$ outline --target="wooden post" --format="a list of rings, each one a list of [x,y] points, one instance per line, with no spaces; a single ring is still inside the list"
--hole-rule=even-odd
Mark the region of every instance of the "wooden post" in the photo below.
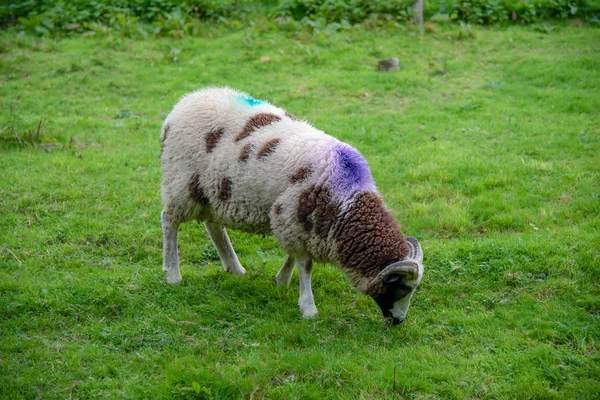
[[[413,6],[415,23],[418,25],[422,25],[424,21],[423,20],[423,0],[416,0],[416,1]]]

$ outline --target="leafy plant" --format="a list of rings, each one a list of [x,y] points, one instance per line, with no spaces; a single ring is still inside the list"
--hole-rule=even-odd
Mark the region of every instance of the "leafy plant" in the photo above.
[[[412,2],[400,0],[393,1],[373,0],[375,1],[357,0],[344,1],[338,0],[282,0],[273,15],[289,16],[297,20],[301,20],[307,18],[311,20],[323,19],[327,22],[340,22],[345,21],[351,24],[361,23],[370,18],[377,17],[387,17],[392,19],[408,21],[412,15]]]
[[[235,29],[262,20],[268,29],[277,28],[283,30],[311,28],[313,22],[322,20],[324,25],[336,24],[359,25],[370,28],[410,21],[414,17],[413,0],[347,0],[187,0],[183,2],[172,0],[71,0],[22,0],[0,7],[0,26],[16,25],[18,29],[42,36],[61,36],[79,33],[141,38],[148,35],[176,37],[194,36],[200,33],[201,20]],[[600,19],[600,0],[434,0],[424,4],[425,18],[443,14],[453,21],[475,24],[517,23],[528,24],[550,19],[585,18],[592,23]],[[298,25],[290,21],[303,21]]]
[[[192,387],[194,391],[195,396],[200,399],[210,399],[212,398],[212,394],[210,389],[203,386],[198,383],[198,382],[194,381],[193,383],[192,381]]]
[[[11,143],[16,143],[21,150],[28,147],[34,147],[38,146],[42,147],[45,151],[49,151],[57,145],[56,139],[47,137],[43,135],[43,128],[44,120],[40,119],[35,126],[32,126],[26,129],[21,130],[17,129],[14,125],[10,125],[0,128],[0,140],[10,144]]]

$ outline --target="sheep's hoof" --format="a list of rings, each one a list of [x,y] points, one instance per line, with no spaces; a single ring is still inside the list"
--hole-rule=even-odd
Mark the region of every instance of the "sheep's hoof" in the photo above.
[[[237,275],[241,276],[245,275],[246,271],[241,265],[240,265],[233,268],[226,269],[226,271],[233,275]]]
[[[166,274],[166,279],[167,283],[172,284],[177,284],[181,282],[182,281],[182,277],[180,273],[179,272],[175,274]]]
[[[315,305],[313,304],[308,305],[304,305],[300,304],[300,309],[302,313],[304,318],[311,318],[317,315],[318,311]]]
[[[302,311],[304,319],[305,318],[312,318],[318,314],[318,311],[315,306],[312,309],[304,311]]]

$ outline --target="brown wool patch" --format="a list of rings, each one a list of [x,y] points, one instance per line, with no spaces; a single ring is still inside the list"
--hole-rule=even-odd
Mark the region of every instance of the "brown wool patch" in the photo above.
[[[224,201],[230,200],[232,187],[232,182],[230,178],[226,177],[223,177],[219,183],[218,188],[218,193],[217,193],[219,200]]]
[[[271,139],[271,140],[264,144],[261,148],[257,153],[257,160],[261,160],[271,155],[275,150],[281,141],[280,139]]]
[[[224,134],[224,128],[220,128],[215,130],[211,130],[206,136],[206,152],[209,153],[215,148],[218,142]]]
[[[303,167],[298,169],[294,175],[290,178],[290,183],[292,184],[299,183],[304,181],[309,177],[312,172],[312,168],[308,167]]]
[[[333,201],[329,192],[327,192],[327,197],[321,201],[326,201],[322,204],[317,204],[317,209],[315,215],[316,220],[315,231],[320,237],[326,238],[329,236],[329,232],[334,228],[336,223],[337,223],[340,212],[340,207],[338,203]]]
[[[282,206],[278,204],[278,205],[273,206],[273,213],[276,215],[280,215],[282,210]]]
[[[242,130],[234,140],[236,143],[246,138],[251,135],[254,131],[271,124],[271,123],[279,121],[281,118],[277,115],[266,113],[260,113],[250,118],[245,125]]]
[[[297,218],[304,228],[305,232],[311,232],[313,227],[312,214],[316,206],[315,193],[315,188],[313,187],[301,193],[299,197],[297,209]]]
[[[202,205],[206,205],[209,203],[209,199],[205,195],[201,187],[199,180],[199,175],[195,173],[192,177],[188,186],[189,188],[190,197],[196,202]]]
[[[366,192],[357,196],[350,208],[344,215],[337,230],[336,241],[338,253],[345,269],[350,270],[360,270],[363,276],[376,276],[386,262],[403,260],[408,254],[409,250],[406,241],[393,217],[385,207],[381,199],[376,193]]]
[[[300,119],[286,111],[285,114],[285,116],[294,121],[300,121]]]
[[[251,153],[255,149],[255,145],[251,143],[247,143],[242,149],[238,158],[240,161],[245,162],[249,157]]]
[[[297,216],[299,221],[307,232],[313,232],[323,238],[327,238],[330,232],[334,227],[340,212],[340,206],[337,202],[333,200],[331,193],[327,188],[319,187],[312,187],[300,194],[297,211]]]

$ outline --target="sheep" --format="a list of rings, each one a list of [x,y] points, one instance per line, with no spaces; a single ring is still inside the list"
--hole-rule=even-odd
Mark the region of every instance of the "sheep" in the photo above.
[[[423,275],[423,253],[417,238],[404,236],[380,197],[366,161],[356,149],[324,133],[280,108],[230,88],[205,88],[182,97],[166,118],[161,130],[162,210],[161,216],[163,235],[163,269],[168,283],[175,284],[181,281],[177,244],[177,234],[180,224],[193,220],[203,222],[226,271],[235,275],[244,275],[246,271],[239,261],[226,232],[226,228],[259,234],[272,234],[288,257],[276,276],[277,285],[289,285],[295,264],[299,274],[300,293],[298,303],[303,316],[311,317],[317,314],[311,286],[312,261],[333,263],[342,269],[358,290],[372,297],[379,306],[384,317],[396,325],[404,320],[413,294]]]

